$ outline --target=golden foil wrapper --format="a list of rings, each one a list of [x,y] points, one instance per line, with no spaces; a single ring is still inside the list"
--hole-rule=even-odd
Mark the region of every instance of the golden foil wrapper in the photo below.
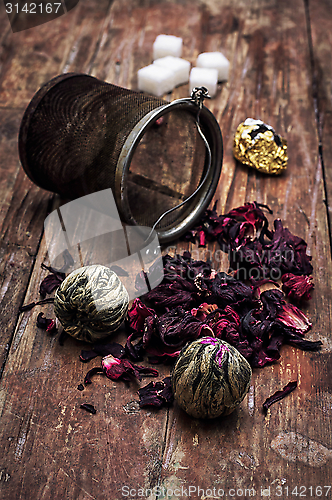
[[[248,117],[246,120],[239,125],[236,131],[234,139],[233,150],[234,157],[242,163],[259,171],[264,173],[277,175],[282,173],[287,167],[288,158],[287,155],[287,141],[277,134],[273,128],[260,120],[256,120]]]

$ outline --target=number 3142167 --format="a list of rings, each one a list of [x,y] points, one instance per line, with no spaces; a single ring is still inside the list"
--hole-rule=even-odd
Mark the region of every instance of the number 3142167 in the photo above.
[[[16,4],[12,3],[6,3],[5,5],[7,14],[17,13],[21,12],[25,12],[26,14],[30,14],[45,13],[49,14],[53,13],[56,14],[62,5],[61,3],[54,3],[48,2],[50,3],[25,3],[22,8],[17,2]]]

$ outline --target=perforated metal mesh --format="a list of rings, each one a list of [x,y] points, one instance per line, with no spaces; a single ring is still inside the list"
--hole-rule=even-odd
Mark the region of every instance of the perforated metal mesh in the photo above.
[[[196,115],[184,108],[166,109],[168,104],[164,100],[115,86],[87,75],[69,74],[57,77],[46,84],[33,98],[24,115],[21,126],[19,144],[21,162],[28,176],[40,187],[57,193],[66,198],[73,199],[108,188],[113,190],[120,214],[127,222],[152,227],[162,213],[180,203],[197,188],[206,171],[206,147],[196,127]],[[119,157],[129,136],[141,120],[153,110],[166,108],[164,112],[147,129],[134,149],[129,166],[121,172]],[[164,217],[156,229],[169,228],[179,223],[192,211],[198,198],[193,198],[190,202]]]

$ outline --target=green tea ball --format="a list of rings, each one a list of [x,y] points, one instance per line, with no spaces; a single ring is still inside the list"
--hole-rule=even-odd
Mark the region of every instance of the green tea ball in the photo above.
[[[67,276],[55,293],[54,304],[54,310],[56,315],[66,332],[76,339],[89,342],[95,342],[103,339],[119,328],[128,310],[129,300],[128,293],[116,273],[107,267],[100,265],[92,265],[77,269]]]
[[[197,418],[213,418],[223,415],[228,415],[237,407],[244,398],[249,389],[252,372],[250,365],[237,349],[222,340],[212,337],[202,337],[183,348],[176,362],[172,372],[172,387],[175,399],[179,406],[191,416]]]

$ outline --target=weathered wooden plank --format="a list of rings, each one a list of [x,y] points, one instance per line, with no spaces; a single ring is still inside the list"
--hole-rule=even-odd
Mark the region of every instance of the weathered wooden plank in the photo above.
[[[169,422],[166,412],[136,411],[136,387],[125,387],[97,376],[92,385],[81,394],[76,388],[88,368],[77,360],[81,344],[69,339],[63,347],[36,327],[35,322],[39,309],[20,316],[2,380],[0,401],[2,416],[1,437],[4,450],[0,488],[3,499],[20,498],[50,498],[123,498],[121,488],[127,485],[135,490],[157,486],[173,489],[173,498],[180,498],[174,488],[205,488],[198,498],[216,496],[207,489],[223,489],[235,498],[243,497],[245,490],[254,487],[258,496],[265,496],[263,489],[271,487],[271,498],[278,498],[278,485],[283,487],[282,497],[288,496],[286,487],[302,486],[316,488],[330,483],[331,431],[330,417],[331,397],[329,382],[331,313],[330,286],[327,266],[329,254],[321,169],[317,155],[318,145],[313,102],[306,82],[311,80],[304,7],[301,1],[288,5],[285,1],[233,2],[224,0],[199,4],[191,2],[115,2],[102,25],[100,49],[90,65],[95,76],[135,89],[136,69],[150,62],[152,41],[161,31],[184,36],[186,57],[194,61],[197,54],[204,50],[222,49],[231,62],[230,82],[221,86],[217,98],[208,104],[218,119],[224,136],[225,155],[223,171],[216,196],[220,212],[254,199],[269,204],[293,232],[307,239],[313,259],[316,288],[312,303],[305,309],[313,323],[312,338],[319,338],[325,343],[321,353],[304,353],[291,348],[283,348],[281,363],[255,372],[249,394],[239,409],[227,418],[208,422],[199,422],[188,417],[175,406],[169,413]],[[234,161],[232,154],[232,140],[237,125],[248,116],[263,119],[288,139],[290,161],[287,173],[281,178],[269,178],[248,170]],[[287,399],[272,408],[264,420],[261,409],[264,399],[292,379],[298,379],[298,389]],[[40,264],[46,259],[46,249],[42,242],[25,302],[36,299],[41,278]],[[78,408],[84,396],[97,407],[97,415],[86,414]],[[177,249],[191,248],[195,257],[214,250],[213,246],[206,250],[178,242]],[[172,97],[187,96],[187,88],[183,86],[175,91]],[[53,314],[50,306],[43,308],[44,313]],[[164,367],[162,375],[169,373],[169,367]]]
[[[111,0],[95,1],[89,2],[82,0],[73,10],[55,20],[25,31],[8,34],[3,44],[2,65],[0,69],[0,105],[5,107],[26,106],[40,86],[59,73],[73,71],[88,72],[96,50],[99,44],[99,31],[103,24],[104,17],[110,5]]]
[[[0,341],[0,364],[2,368],[18,316],[18,307],[22,303],[29,279],[34,259],[38,249],[43,222],[48,210],[48,202],[51,198],[51,193],[42,192],[27,179],[18,160],[17,147],[17,134],[23,109],[2,109],[0,117],[0,168],[1,172],[0,185],[1,208],[0,213],[1,242],[0,275],[1,318]]]
[[[88,71],[88,66],[99,43],[99,33],[98,28],[102,26],[104,16],[111,2],[80,2],[80,7],[55,21],[20,33],[12,33],[6,13],[1,9],[0,25],[5,27],[1,35],[0,96],[0,195],[1,199],[0,216],[1,238],[1,299],[2,313],[0,335],[0,367],[3,364],[15,325],[18,308],[23,299],[40,240],[44,221],[53,195],[34,186],[23,172],[19,159],[17,144],[19,129],[25,107],[41,84],[62,71]]]
[[[318,129],[320,144],[320,152],[323,170],[325,185],[325,192],[331,235],[331,199],[332,183],[331,170],[329,167],[332,155],[332,151],[330,137],[332,128],[331,97],[331,90],[330,86],[332,69],[330,54],[331,41],[330,18],[332,10],[332,5],[329,0],[325,0],[317,4],[311,1],[306,0],[309,30],[311,46],[313,71],[312,77],[313,81],[313,96],[316,106],[316,119],[318,123]]]
[[[143,378],[142,382],[116,383],[101,376],[94,377],[93,383],[82,392],[77,389],[89,368],[100,365],[100,357],[84,365],[79,359],[80,349],[90,347],[69,337],[62,347],[58,341],[58,336],[52,337],[36,327],[37,314],[41,311],[48,317],[53,316],[53,305],[47,305],[20,315],[1,385],[0,410],[2,422],[1,439],[6,449],[1,465],[4,478],[11,476],[0,484],[2,498],[11,498],[14,491],[17,498],[31,498],[29,492],[33,487],[33,498],[39,499],[54,498],[108,498],[111,490],[121,499],[121,488],[138,484],[148,487],[158,479],[165,427],[164,411],[158,412],[139,410],[137,391],[139,387],[149,382],[149,378]],[[39,252],[26,299],[27,303],[38,299],[38,289],[40,281],[45,274],[40,265],[48,256],[43,242]],[[81,403],[92,403],[98,411],[94,416],[79,408]],[[113,338],[123,343],[125,338],[121,332]],[[166,370],[161,366],[161,378]]]
[[[271,498],[277,498],[276,486],[315,486],[331,482],[330,465],[331,436],[325,432],[331,426],[323,409],[329,397],[330,335],[331,307],[329,301],[331,285],[323,262],[329,262],[328,228],[325,213],[322,173],[318,155],[318,140],[311,89],[308,85],[311,71],[304,5],[300,2],[291,6],[284,2],[238,2],[233,6],[231,2],[219,2],[220,18],[225,10],[237,29],[227,35],[222,43],[231,62],[231,72],[229,81],[217,98],[208,104],[218,118],[223,134],[225,151],[223,171],[215,198],[219,198],[221,211],[227,210],[244,202],[256,200],[270,205],[274,212],[272,219],[279,216],[292,232],[306,238],[313,260],[316,291],[313,300],[306,310],[313,323],[312,338],[321,338],[325,346],[320,354],[308,354],[284,347],[281,361],[274,366],[255,371],[251,391],[238,411],[229,417],[210,423],[192,421],[176,408],[171,412],[164,458],[161,485],[168,488],[199,486],[205,490],[219,487],[230,493],[231,488],[239,489],[237,497],[243,496],[246,488],[254,488],[259,496],[261,488],[271,487]],[[247,117],[258,118],[270,124],[288,140],[289,164],[287,173],[279,178],[267,177],[247,169],[235,161],[232,155],[232,142],[237,125]],[[300,381],[297,392],[272,410],[264,421],[261,406],[266,397],[293,379]],[[200,46],[199,50],[209,50],[213,45],[213,27],[206,30],[204,47]],[[216,14],[210,15],[207,7],[203,15],[212,22]],[[312,456],[306,450],[312,446],[318,449]],[[300,445],[302,437],[309,446]],[[323,316],[318,313],[323,308],[325,312]]]

